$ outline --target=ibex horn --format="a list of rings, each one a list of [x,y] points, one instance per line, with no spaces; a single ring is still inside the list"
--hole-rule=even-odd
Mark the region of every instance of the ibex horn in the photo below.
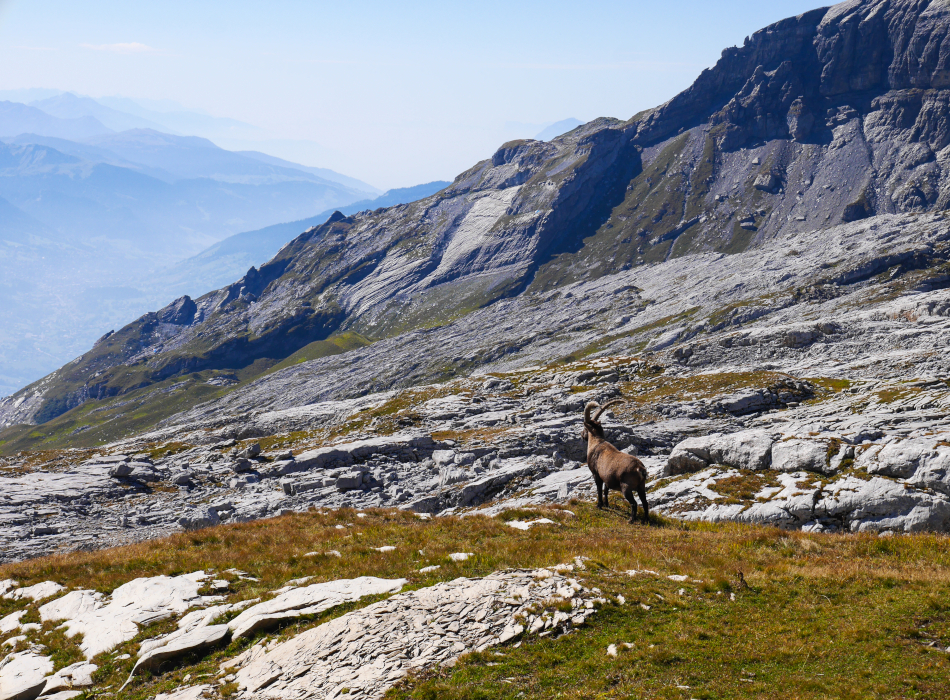
[[[590,414],[593,409],[599,407],[598,403],[592,401],[587,403],[584,410],[584,420],[585,424],[591,422],[591,418]]]
[[[593,422],[598,423],[601,415],[611,406],[618,404],[626,403],[625,399],[621,399],[617,398],[609,401],[602,406],[600,406],[599,410],[593,418]]]

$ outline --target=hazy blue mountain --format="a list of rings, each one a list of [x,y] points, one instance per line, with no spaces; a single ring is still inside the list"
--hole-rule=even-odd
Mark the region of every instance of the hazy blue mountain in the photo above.
[[[242,155],[271,165],[300,170],[317,176],[321,178],[372,194],[382,194],[382,191],[360,180],[338,173],[330,169],[306,166],[295,163],[260,152],[243,150],[236,152]]]
[[[192,136],[177,136],[146,129],[135,129],[87,139],[84,142],[107,150],[127,160],[163,170],[182,179],[208,178],[225,182],[257,185],[290,181],[302,181],[326,185],[347,190],[361,197],[373,193],[353,187],[346,186],[306,171],[305,167],[288,163],[288,167],[266,163],[262,160],[219,148],[208,139]]]
[[[110,129],[93,117],[87,116],[66,119],[53,116],[38,108],[15,102],[0,102],[0,136],[14,136],[24,133],[32,133],[74,140],[111,133]]]
[[[29,106],[35,107],[53,116],[66,119],[73,119],[85,117],[93,117],[110,129],[116,131],[147,128],[160,130],[168,128],[146,118],[113,109],[103,105],[91,98],[65,92],[55,96],[31,102]]]
[[[163,131],[170,131],[183,134],[193,134],[211,138],[259,138],[263,132],[259,127],[237,120],[229,118],[216,117],[192,110],[187,110],[183,106],[169,100],[145,100],[116,96],[99,98],[95,101],[107,107],[139,117],[161,125]]]
[[[372,200],[362,200],[346,206],[328,209],[315,216],[295,221],[273,225],[257,230],[238,233],[215,244],[193,257],[178,263],[169,270],[163,271],[151,286],[161,287],[164,283],[168,300],[184,295],[197,296],[223,285],[242,275],[252,266],[259,266],[272,258],[284,245],[309,228],[323,224],[336,209],[347,215],[354,214],[360,211],[412,202],[434,194],[452,183],[444,181],[436,181],[411,187],[393,189]]]
[[[584,123],[575,118],[569,118],[557,122],[547,127],[535,136],[535,139],[541,141],[548,141],[570,131]]]
[[[48,238],[55,237],[54,233],[37,220],[24,212],[5,199],[0,198],[0,243],[21,245],[25,243],[31,243],[40,238]]]
[[[54,137],[26,133],[13,137],[7,137],[0,140],[8,144],[25,145],[42,145],[84,161],[95,163],[104,163],[128,168],[151,176],[164,181],[173,182],[180,178],[164,170],[128,160],[105,148]]]

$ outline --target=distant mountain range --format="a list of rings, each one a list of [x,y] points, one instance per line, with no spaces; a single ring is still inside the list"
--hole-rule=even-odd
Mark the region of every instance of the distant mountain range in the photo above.
[[[0,396],[8,393],[73,357],[109,327],[124,323],[155,303],[165,303],[166,278],[159,273],[229,236],[283,222],[313,218],[316,213],[370,200],[381,192],[363,181],[322,168],[313,168],[252,151],[240,153],[223,150],[206,138],[172,133],[168,125],[185,126],[189,120],[227,129],[254,129],[239,122],[183,112],[163,113],[138,107],[124,97],[100,101],[68,93],[37,95],[31,103],[0,101],[0,319],[5,331],[0,337]],[[267,260],[250,251],[242,259],[258,265]],[[295,225],[287,240],[306,228]]]

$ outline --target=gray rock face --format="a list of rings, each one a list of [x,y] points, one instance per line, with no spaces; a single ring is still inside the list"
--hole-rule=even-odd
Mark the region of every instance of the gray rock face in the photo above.
[[[763,431],[752,430],[723,435],[717,434],[687,439],[675,446],[669,458],[663,475],[668,476],[699,471],[714,463],[732,466],[742,469],[757,470],[768,468],[773,462],[773,437]]]
[[[51,659],[36,654],[30,651],[7,654],[0,662],[0,700],[34,700],[42,691],[46,681],[46,676],[53,671],[53,663]]]
[[[569,628],[582,622],[596,610],[583,605],[590,593],[575,581],[546,570],[497,572],[483,579],[461,579],[397,595],[311,629],[269,649],[260,644],[222,664],[222,668],[234,668],[240,697],[280,698],[285,697],[334,697],[347,687],[348,693],[370,698],[381,697],[389,687],[412,670],[421,670],[440,664],[451,664],[463,652],[486,649],[524,634],[527,627],[518,620],[520,614],[534,631]],[[532,608],[558,598],[571,602],[574,613]]]
[[[404,579],[388,580],[371,577],[362,577],[355,579],[346,579],[317,584],[287,591],[270,600],[253,606],[245,610],[227,624],[234,639],[251,635],[257,631],[271,627],[282,621],[306,615],[318,614],[343,603],[357,600],[365,596],[397,592],[408,582]]]
[[[166,644],[152,648],[144,654],[140,655],[133,669],[133,674],[156,669],[164,662],[177,658],[186,654],[198,652],[215,646],[226,640],[230,633],[228,625],[206,625],[169,640]]]
[[[827,447],[823,443],[810,440],[792,440],[777,442],[772,449],[772,470],[788,472],[807,471],[822,473],[828,471],[826,464]]]

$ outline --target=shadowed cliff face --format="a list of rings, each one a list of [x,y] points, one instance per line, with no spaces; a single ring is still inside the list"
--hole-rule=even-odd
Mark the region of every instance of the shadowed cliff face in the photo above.
[[[76,406],[184,374],[213,370],[258,371],[336,333],[352,331],[373,340],[440,325],[502,299],[701,252],[737,253],[767,242],[881,214],[945,209],[950,199],[947,170],[950,160],[950,2],[879,0],[844,3],[784,20],[754,34],[740,47],[727,49],[715,67],[703,72],[689,89],[660,106],[627,122],[599,119],[549,142],[513,141],[456,178],[452,186],[422,201],[331,220],[290,242],[268,263],[230,286],[197,299],[182,299],[100,341],[91,352],[0,404],[0,425],[48,420]]]

